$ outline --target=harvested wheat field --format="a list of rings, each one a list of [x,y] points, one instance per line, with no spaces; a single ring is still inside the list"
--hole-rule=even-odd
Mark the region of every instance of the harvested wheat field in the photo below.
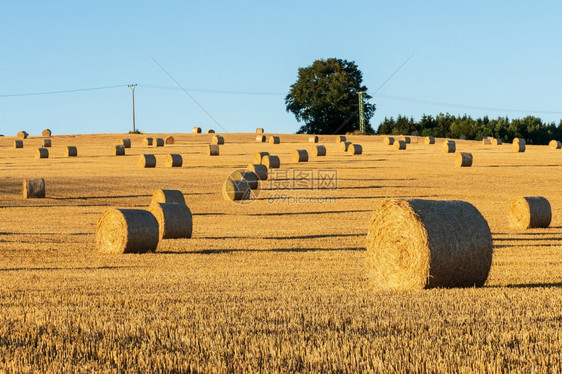
[[[44,139],[29,135],[23,149],[13,149],[15,137],[0,137],[0,372],[189,372],[523,372],[562,372],[562,153],[545,146],[527,145],[525,152],[513,152],[510,145],[491,147],[476,141],[456,140],[456,151],[473,153],[475,163],[469,168],[454,167],[455,154],[444,153],[436,146],[414,141],[401,153],[383,144],[382,137],[349,135],[346,140],[362,146],[362,154],[351,157],[340,150],[334,136],[319,136],[318,145],[325,145],[326,156],[299,163],[292,159],[294,149],[309,149],[308,135],[280,135],[281,144],[257,143],[253,133],[229,135],[218,156],[209,156],[208,149],[213,133],[128,135],[132,145],[121,158],[108,153],[108,146],[121,143],[123,135],[53,135],[48,159],[35,159],[34,153]],[[367,235],[376,208],[384,199],[461,200],[473,205],[487,222],[492,237],[493,253],[489,275],[483,287],[391,291],[381,287],[371,275],[367,258]],[[192,238],[160,240],[156,251],[143,254],[112,254],[96,250],[96,225],[107,208],[147,210],[154,192],[162,189],[181,190],[192,216]],[[222,199],[222,186],[231,172],[246,168],[258,151],[279,155],[281,168],[269,170],[268,176],[252,194],[252,199],[235,202]],[[552,218],[549,228],[515,229],[509,225],[510,202],[521,196],[544,196],[551,204]],[[163,138],[172,135],[175,143],[149,150],[157,159],[155,168],[138,168],[138,157],[147,152],[144,137]],[[47,193],[44,199],[22,199],[22,181],[33,178],[44,178]],[[183,167],[166,168],[165,159],[170,153],[182,155]],[[67,145],[79,148],[78,157],[64,157]],[[396,229],[396,240],[408,240]],[[471,227],[470,219],[457,226]],[[452,273],[467,275],[459,267]]]

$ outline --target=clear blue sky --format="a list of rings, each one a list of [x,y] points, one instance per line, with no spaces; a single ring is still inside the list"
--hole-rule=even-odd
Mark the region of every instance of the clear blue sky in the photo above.
[[[365,84],[371,94],[410,56],[414,56],[373,97],[377,110],[371,121],[375,128],[384,118],[401,114],[418,118],[424,113],[440,113],[520,117],[530,114],[558,123],[562,117],[562,29],[560,25],[562,3],[555,1],[337,1],[172,1],[166,2],[144,1],[129,2],[109,1],[24,1],[3,1],[0,16],[1,45],[0,70],[0,134],[13,135],[22,128],[34,135],[48,127],[56,134],[110,132],[127,132],[131,127],[131,93],[127,87],[60,94],[5,97],[14,94],[79,89],[139,83],[135,93],[137,127],[146,132],[189,132],[194,125],[224,131],[151,59],[150,54],[229,132],[247,132],[263,126],[269,132],[294,132],[300,127],[293,116],[285,111],[284,97],[296,79],[298,68],[309,65],[316,59],[334,57],[355,61],[363,72]]]

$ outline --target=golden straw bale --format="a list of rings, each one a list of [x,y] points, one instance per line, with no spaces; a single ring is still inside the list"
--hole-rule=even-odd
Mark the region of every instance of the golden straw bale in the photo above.
[[[272,144],[280,144],[280,140],[279,136],[270,136],[269,139],[269,143]]]
[[[280,168],[280,160],[278,156],[272,155],[265,155],[262,160],[262,164],[266,166],[268,169],[279,168]]]
[[[491,266],[493,249],[491,233],[487,222],[476,208],[468,202],[458,201],[405,200],[385,199],[377,209],[371,221],[367,238],[367,266],[376,284],[386,289],[397,290],[405,290],[441,287],[479,287],[485,284]]]
[[[219,145],[215,144],[210,144],[208,147],[208,154],[211,156],[218,156],[220,152]]]
[[[179,190],[161,189],[154,191],[152,197],[151,202],[160,203],[165,203],[186,204],[185,199],[183,193]]]
[[[114,150],[116,156],[124,156],[125,154],[125,149],[123,145],[115,145]]]
[[[522,229],[535,228],[546,228],[550,225],[552,217],[551,208],[550,204],[546,198],[539,196],[532,197],[520,197],[512,200],[509,211],[509,219],[510,225],[514,228]]]
[[[451,140],[446,140],[448,141],[444,141],[442,145],[442,152],[445,153],[455,153],[456,151],[456,146],[455,142]]]
[[[50,129],[44,129],[42,132],[42,136],[45,137],[50,137],[52,133]]]
[[[14,140],[14,148],[23,148],[24,145],[22,140],[20,139],[16,139],[18,140]]]
[[[424,138],[424,143],[427,144],[435,144],[435,138],[432,136],[428,136]]]
[[[311,155],[317,157],[326,156],[326,147],[322,145],[318,145],[316,146],[312,146],[311,149]]]
[[[339,143],[347,141],[346,140],[346,136],[345,136],[340,135],[335,137],[335,143]]]
[[[22,139],[26,139],[28,137],[28,133],[25,131],[19,131],[17,134],[17,138]]]
[[[383,144],[388,145],[393,145],[395,140],[394,137],[386,136],[383,139]]]
[[[237,200],[248,200],[251,196],[251,188],[246,180],[233,180],[232,178],[228,178],[224,183],[222,192],[223,194],[223,198],[226,200],[236,201]]]
[[[523,138],[514,138],[512,143],[521,143],[526,144],[526,140]]]
[[[67,146],[65,150],[65,156],[68,157],[77,157],[77,147],[75,146]]]
[[[165,163],[166,167],[181,167],[183,163],[183,159],[181,155],[179,154],[168,154],[166,157],[166,161]]]
[[[556,140],[551,140],[549,143],[549,147],[552,149],[558,149],[562,148],[562,143],[560,141]]]
[[[259,142],[266,142],[267,139],[265,135],[257,135],[256,137],[256,141]]]
[[[27,199],[28,198],[45,198],[45,182],[43,178],[34,178],[32,179],[25,179],[23,182],[23,198]]]
[[[340,150],[343,152],[347,152],[348,149],[351,144],[352,143],[348,141],[344,141],[339,143],[340,145]]]
[[[358,144],[351,144],[348,148],[347,153],[351,155],[358,155],[362,154],[362,146]]]
[[[167,136],[165,139],[165,144],[174,144],[175,142],[175,138],[172,136]]]
[[[122,144],[124,148],[131,148],[131,140],[127,138],[123,138],[125,139],[122,139]]]
[[[37,148],[35,154],[35,158],[39,159],[43,158],[47,158],[49,157],[49,153],[47,148]]]
[[[216,135],[212,137],[211,142],[212,144],[216,144],[220,145],[224,144],[224,137],[223,137],[219,135]]]
[[[492,145],[501,145],[503,144],[502,140],[497,138],[493,138],[492,141]]]
[[[160,239],[168,239],[191,238],[192,234],[192,215],[190,210],[185,204],[163,203],[152,202],[148,209],[154,216],[158,222]]]
[[[153,138],[149,137],[147,137],[143,139],[143,146],[153,146]]]
[[[308,152],[305,150],[295,150],[294,152],[293,150],[292,156],[293,162],[308,162]]]
[[[152,154],[141,154],[139,157],[138,162],[138,166],[142,168],[155,168],[156,166],[156,157]]]
[[[257,174],[251,171],[245,170],[238,170],[236,171],[231,173],[229,178],[236,181],[243,180],[245,180],[248,184],[252,190],[257,189],[259,185],[259,181],[260,179]]]
[[[263,134],[264,132],[264,128],[256,128],[256,133]]]
[[[407,146],[407,143],[403,140],[395,140],[393,144],[394,149],[399,150],[405,150]]]
[[[456,153],[455,160],[455,165],[458,167],[468,167],[472,166],[473,161],[473,157],[471,153],[463,152],[458,152],[460,153]]]
[[[404,140],[403,141],[407,143],[405,144],[410,144],[411,142],[411,138],[410,136],[406,136],[402,135],[401,137],[400,135],[400,140]]]
[[[512,151],[517,153],[521,152],[525,152],[526,148],[526,144],[522,142],[514,142],[511,147]]]
[[[139,253],[154,252],[158,246],[159,238],[159,226],[157,221],[153,214],[148,210],[136,209],[120,209],[110,208],[105,211],[100,218],[97,224],[96,233],[96,243],[99,251],[109,253]]]
[[[211,134],[216,132],[214,131],[216,130],[210,129],[206,131],[208,132],[206,133]]]
[[[489,138],[483,138],[482,140],[482,144],[485,145],[490,145],[492,144],[492,140]]]
[[[261,164],[264,157],[270,154],[268,153],[270,152],[258,152],[254,154],[254,162],[258,164]]]
[[[318,136],[310,136],[308,140],[311,143],[318,143],[319,140]]]
[[[247,170],[253,172],[257,175],[260,180],[267,180],[268,178],[268,170],[266,166],[261,164],[252,164],[248,165]]]
[[[155,146],[158,147],[164,147],[165,142],[163,138],[155,138]]]
[[[202,131],[200,127],[193,127],[192,129],[192,133],[197,134],[201,133]]]

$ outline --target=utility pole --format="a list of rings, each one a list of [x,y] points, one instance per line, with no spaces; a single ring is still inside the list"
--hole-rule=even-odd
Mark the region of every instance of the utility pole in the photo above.
[[[133,133],[137,132],[136,131],[135,124],[135,107],[134,92],[137,85],[138,84],[131,84],[127,86],[132,89],[132,117]]]
[[[366,132],[364,116],[364,109],[363,94],[367,91],[357,91],[358,96],[359,100],[359,128],[361,133],[365,133]]]

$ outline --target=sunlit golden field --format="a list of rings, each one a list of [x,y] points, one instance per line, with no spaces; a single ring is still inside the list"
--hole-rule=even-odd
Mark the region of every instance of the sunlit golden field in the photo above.
[[[512,153],[510,145],[492,146],[470,141],[457,141],[457,151],[473,152],[474,164],[469,168],[455,168],[454,155],[441,153],[441,138],[433,145],[409,144],[405,152],[383,145],[381,137],[348,136],[348,140],[363,145],[363,155],[350,156],[341,152],[332,137],[320,136],[320,144],[326,143],[327,156],[296,164],[290,159],[294,149],[309,149],[308,135],[280,135],[281,144],[255,143],[255,134],[226,134],[220,157],[205,154],[212,134],[173,134],[177,143],[160,148],[142,147],[142,135],[103,135],[53,136],[49,159],[34,159],[34,152],[43,139],[35,136],[24,140],[24,149],[13,149],[13,136],[0,139],[0,372],[122,371],[281,372],[562,372],[562,150],[552,150],[545,146],[528,146],[525,153]],[[478,208],[490,225],[494,242],[493,264],[485,288],[439,289],[391,293],[380,289],[371,279],[365,265],[365,240],[372,213],[383,197],[466,200]],[[109,255],[96,252],[95,229],[98,218],[108,207],[147,208],[154,189],[181,189],[193,214],[193,238],[161,241],[156,253],[141,255]],[[254,152],[265,151],[281,156],[281,170],[337,171],[337,189],[280,189],[271,181],[263,183],[259,197],[246,205],[223,200],[220,187],[230,172],[252,163]],[[510,200],[516,196],[544,196],[551,202],[553,218],[550,229],[510,230],[507,217]],[[21,196],[23,178],[45,177],[47,198],[24,200]],[[155,153],[159,164],[155,169],[141,169],[136,164],[140,153]],[[132,147],[125,156],[112,156],[112,147],[124,137],[132,138]],[[185,161],[182,168],[165,168],[164,160],[167,153],[180,153]],[[63,158],[65,145],[77,145],[78,158]]]

